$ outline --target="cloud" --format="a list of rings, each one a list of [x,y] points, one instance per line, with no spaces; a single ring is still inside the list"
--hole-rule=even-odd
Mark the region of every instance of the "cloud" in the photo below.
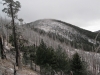
[[[23,18],[25,22],[30,22],[40,19],[49,18],[58,19],[72,24],[86,29],[89,28],[88,30],[89,30],[93,31],[97,29],[98,30],[99,30],[98,25],[99,24],[100,24],[100,23],[97,24],[95,24],[95,29],[91,28],[93,27],[93,23],[95,23],[92,21],[98,22],[98,21],[100,18],[100,0],[17,0],[20,1],[22,8],[21,7],[19,14],[18,12],[19,17]]]
[[[83,27],[83,28],[88,30],[95,31],[100,30],[99,26],[100,28],[100,19],[98,20],[96,20],[87,22],[87,24],[85,25],[88,25]]]

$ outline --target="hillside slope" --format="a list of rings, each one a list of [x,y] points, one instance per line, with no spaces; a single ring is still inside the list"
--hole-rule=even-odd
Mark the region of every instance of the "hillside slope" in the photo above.
[[[52,19],[41,19],[43,20],[38,20],[34,22],[30,23],[24,25],[16,26],[17,30],[17,34],[18,32],[24,39],[28,40],[28,43],[25,45],[32,45],[34,44],[39,45],[41,41],[42,38],[44,42],[45,42],[47,46],[52,46],[55,50],[58,46],[59,45],[65,50],[69,57],[70,57],[76,52],[78,52],[82,58],[82,60],[86,60],[84,61],[88,62],[89,68],[91,70],[93,70],[93,67],[96,66],[98,67],[95,69],[98,74],[100,71],[98,71],[100,66],[100,54],[98,53],[91,52],[93,50],[91,48],[94,44],[95,46],[95,43],[99,44],[99,39],[95,42],[94,38],[87,35],[89,34],[93,35],[95,37],[97,34],[80,28],[66,23],[64,23],[61,21],[56,20]],[[7,40],[8,38],[8,36],[12,34],[11,25],[8,29],[5,25],[3,28],[3,33],[6,37]],[[91,51],[89,52],[87,51]]]
[[[78,27],[64,22],[59,20],[49,19],[40,19],[42,20],[38,20],[34,22],[32,22],[27,24],[26,27],[28,27],[34,30],[35,31],[41,33],[39,34],[44,34],[49,35],[47,36],[54,38],[52,39],[57,39],[61,42],[65,42],[68,46],[69,42],[71,45],[72,46],[75,48],[80,48],[78,49],[82,48],[87,51],[92,51],[92,47],[95,45],[96,45],[98,46],[100,42],[100,38],[99,35],[97,39],[96,39],[97,41],[94,40],[97,35],[98,34],[90,31],[88,31]]]

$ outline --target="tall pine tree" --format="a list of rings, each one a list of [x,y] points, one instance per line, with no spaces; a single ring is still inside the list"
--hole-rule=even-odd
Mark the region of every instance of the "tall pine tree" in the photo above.
[[[71,71],[73,74],[74,75],[86,75],[86,71],[85,66],[83,61],[81,61],[81,59],[78,53],[75,53],[73,56],[71,63]]]
[[[20,2],[19,1],[9,0],[2,0],[5,2],[2,4],[8,6],[1,11],[5,12],[8,16],[9,17],[13,18],[12,19],[12,24],[13,30],[12,28],[13,32],[14,41],[14,45],[16,52],[16,67],[17,65],[20,69],[20,52],[18,48],[18,45],[16,36],[16,32],[15,29],[16,31],[15,24],[15,18],[17,18],[17,14],[19,10],[21,7]]]

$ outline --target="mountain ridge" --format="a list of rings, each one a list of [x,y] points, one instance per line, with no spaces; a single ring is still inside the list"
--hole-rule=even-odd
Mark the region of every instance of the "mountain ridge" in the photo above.
[[[61,21],[61,20],[56,20],[56,19],[40,19],[33,22],[27,23],[27,24],[33,23],[37,21],[41,21],[41,20],[52,20],[52,21],[56,21],[56,22],[62,23],[69,26],[79,30],[79,31],[82,32],[83,34],[85,33],[86,35],[88,35],[89,37],[93,37],[93,39],[95,39],[95,37],[96,37],[97,33],[96,32],[92,32],[92,31],[87,30],[69,23],[66,23],[67,22]],[[90,34],[93,34],[94,36],[91,36]],[[87,34],[87,32],[90,33],[89,35]],[[100,41],[100,38],[99,38],[99,41]],[[83,32],[82,31],[83,31]],[[98,31],[97,31],[98,32]],[[97,39],[98,40],[98,39]]]
[[[88,47],[89,45],[89,49],[92,50],[92,47],[96,44],[98,45],[100,42],[100,37],[98,36],[97,40],[95,40],[95,38],[97,35],[97,33],[92,32],[81,28],[65,22],[59,20],[51,19],[39,19],[41,20],[37,20],[33,22],[27,24],[26,26],[30,26],[29,27],[37,32],[41,33],[42,34],[46,34],[50,37],[53,37],[54,40],[55,38],[60,40],[60,42],[66,42],[67,45],[69,41],[71,45],[71,46],[75,46],[75,48],[79,47],[79,48],[83,47],[81,46],[82,44],[84,49],[86,50]],[[98,41],[96,42],[94,41]]]

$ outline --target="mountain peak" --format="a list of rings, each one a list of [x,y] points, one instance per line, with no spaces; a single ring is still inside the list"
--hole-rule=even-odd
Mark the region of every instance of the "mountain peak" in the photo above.
[[[85,30],[74,25],[64,22],[60,20],[52,19],[42,19],[38,20],[34,21],[36,22],[32,22],[26,25],[31,27],[29,28],[31,28],[35,31],[40,33],[41,34],[45,34],[49,36],[49,37],[53,37],[54,40],[55,38],[59,40],[61,42],[65,42],[66,44],[70,43],[72,47],[73,46],[76,48],[81,48],[82,44],[83,45],[83,49],[86,50],[91,50],[93,45],[96,44],[94,40],[97,34],[97,33],[92,32],[87,30]],[[97,38],[98,44],[100,40],[100,37]],[[90,48],[87,48],[88,47]]]

